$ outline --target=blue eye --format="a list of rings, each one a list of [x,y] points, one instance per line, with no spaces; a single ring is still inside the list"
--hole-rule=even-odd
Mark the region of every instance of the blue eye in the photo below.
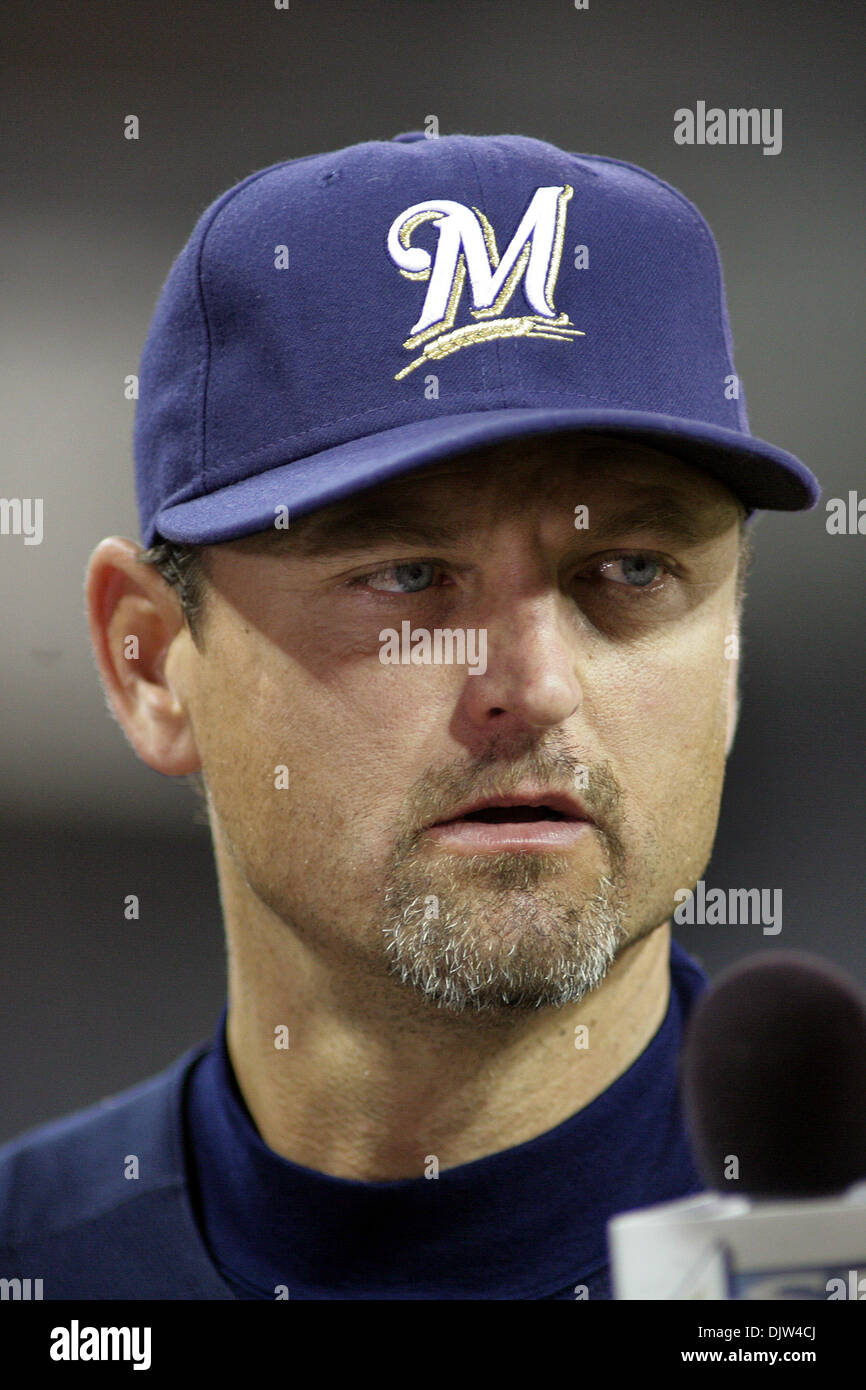
[[[353,583],[364,585],[381,592],[413,593],[421,591],[430,586],[437,569],[433,562],[411,561],[386,567],[369,575],[363,576]],[[398,587],[374,585],[372,581],[388,575],[398,576]]]
[[[650,584],[657,578],[658,572],[662,567],[659,561],[648,555],[639,555],[623,556],[611,563],[620,565],[629,587],[644,587]]]
[[[646,589],[655,581],[666,567],[652,555],[619,555],[601,565],[602,572],[619,565],[624,580],[612,580],[613,584],[620,584],[620,587],[634,589]],[[610,578],[610,574],[605,574],[605,578]]]

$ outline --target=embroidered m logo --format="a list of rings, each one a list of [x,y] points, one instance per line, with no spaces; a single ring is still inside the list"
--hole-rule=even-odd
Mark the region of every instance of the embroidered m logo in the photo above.
[[[408,207],[392,222],[387,239],[388,254],[406,279],[429,282],[422,312],[403,345],[408,351],[424,344],[423,351],[394,376],[398,381],[425,362],[445,356],[464,347],[498,337],[540,337],[563,340],[585,335],[574,328],[566,313],[557,315],[552,299],[562,252],[567,204],[573,193],[571,185],[539,187],[534,193],[503,256],[499,257],[493,228],[480,210],[446,199],[433,199]],[[439,233],[435,255],[410,243],[416,227],[431,220]],[[522,277],[526,300],[536,313],[512,317],[500,317]],[[452,329],[467,276],[471,292],[471,315],[478,322]]]

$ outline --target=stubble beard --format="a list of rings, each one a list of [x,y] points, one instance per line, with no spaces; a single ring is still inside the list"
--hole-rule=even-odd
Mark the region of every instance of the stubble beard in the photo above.
[[[616,834],[595,827],[605,851],[606,866],[590,892],[574,891],[575,872],[570,854],[537,852],[465,855],[451,854],[426,855],[416,841],[398,846],[385,882],[382,929],[388,973],[441,1009],[457,1014],[469,1012],[492,1014],[574,1004],[599,985],[628,940],[625,854]]]

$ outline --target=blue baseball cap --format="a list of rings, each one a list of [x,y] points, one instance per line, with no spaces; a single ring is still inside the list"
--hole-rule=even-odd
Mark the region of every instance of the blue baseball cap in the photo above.
[[[142,354],[134,435],[137,496],[143,542],[215,543],[260,531],[440,459],[501,441],[579,430],[642,441],[709,472],[754,509],[797,510],[815,506],[819,483],[795,456],[750,434],[744,392],[735,369],[718,249],[706,222],[681,192],[624,160],[565,152],[542,140],[516,135],[408,134],[278,163],[247,176],[208,206],[172,267],[157,303]]]

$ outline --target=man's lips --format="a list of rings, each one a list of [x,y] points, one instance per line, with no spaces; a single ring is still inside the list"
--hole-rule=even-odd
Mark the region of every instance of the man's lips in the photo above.
[[[448,819],[431,825],[426,834],[451,848],[470,853],[559,849],[568,848],[591,831],[594,824],[579,799],[569,793],[527,791],[468,802]]]
[[[519,792],[509,794],[478,799],[465,803],[449,817],[434,823],[438,825],[452,824],[469,819],[484,823],[513,823],[517,822],[536,823],[541,820],[556,821],[592,821],[591,817],[578,798],[569,793],[549,791]]]

